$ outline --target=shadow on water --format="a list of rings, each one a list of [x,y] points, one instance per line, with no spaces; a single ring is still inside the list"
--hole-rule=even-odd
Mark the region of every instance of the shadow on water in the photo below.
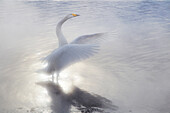
[[[91,94],[88,92],[81,89],[77,87],[74,87],[74,90],[70,93],[68,94],[64,93],[64,92],[60,86],[52,82],[48,81],[49,82],[42,82],[36,83],[39,85],[47,89],[48,93],[48,94],[51,98],[51,109],[53,112],[54,113],[70,113],[70,110],[72,106],[76,108],[76,109],[82,113],[95,113],[93,112],[102,113],[106,113],[105,109],[106,110],[116,111],[118,108],[117,106],[113,105],[111,101],[108,99],[99,95],[95,94]],[[107,113],[109,113],[108,111]]]

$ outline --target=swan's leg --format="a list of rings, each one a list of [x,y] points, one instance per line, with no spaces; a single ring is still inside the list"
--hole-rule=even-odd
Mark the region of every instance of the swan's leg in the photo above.
[[[59,73],[57,73],[57,85],[58,83]]]
[[[52,74],[52,82],[54,82],[54,74]]]

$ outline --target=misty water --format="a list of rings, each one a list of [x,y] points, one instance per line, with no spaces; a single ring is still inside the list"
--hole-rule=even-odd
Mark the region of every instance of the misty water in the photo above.
[[[31,112],[35,113],[44,112],[51,112],[49,105],[51,101],[46,89],[36,84],[38,82],[50,80],[50,77],[36,72],[43,67],[40,59],[48,55],[53,50],[58,47],[58,41],[55,33],[55,29],[58,21],[62,19],[66,15],[72,13],[80,14],[81,16],[68,20],[63,26],[63,31],[65,36],[69,42],[81,35],[103,32],[108,32],[108,39],[102,43],[101,51],[96,55],[87,60],[76,64],[64,70],[60,77],[60,83],[65,93],[71,93],[73,86],[75,86],[93,94],[97,94],[112,101],[112,103],[118,107],[118,110],[110,112],[113,113],[170,113],[170,47],[170,1],[134,1],[130,2],[110,1],[93,1],[95,2],[85,1],[81,2],[75,1],[21,1],[16,2],[1,0],[0,3],[0,113],[18,113]]]

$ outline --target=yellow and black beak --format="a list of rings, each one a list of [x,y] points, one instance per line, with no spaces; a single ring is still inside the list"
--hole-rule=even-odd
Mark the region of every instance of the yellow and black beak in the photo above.
[[[81,15],[76,14],[72,14],[74,17],[79,16]]]

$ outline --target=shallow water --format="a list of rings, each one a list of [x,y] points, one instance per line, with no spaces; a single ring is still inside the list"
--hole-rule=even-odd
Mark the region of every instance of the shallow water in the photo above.
[[[33,109],[40,113],[42,109],[48,112],[50,100],[46,90],[34,83],[49,79],[49,77],[35,72],[43,66],[39,60],[49,54],[52,50],[58,47],[57,38],[55,34],[55,29],[57,22],[69,13],[79,13],[81,16],[67,21],[63,27],[63,31],[69,42],[76,37],[86,34],[101,32],[107,32],[110,34],[108,39],[109,40],[103,43],[100,53],[90,59],[74,65],[63,72],[60,81],[66,93],[70,90],[72,84],[92,93],[98,94],[111,100],[116,105],[120,108],[116,113],[126,113],[130,112],[137,113],[168,113],[170,108],[170,85],[169,81],[170,77],[170,25],[170,2],[166,1],[160,1],[120,2],[101,2],[91,2],[87,1],[81,2],[67,2],[59,1],[54,2],[50,1],[46,2],[32,2],[23,1],[18,2],[0,1],[0,84],[0,113],[12,112],[27,112]]]

